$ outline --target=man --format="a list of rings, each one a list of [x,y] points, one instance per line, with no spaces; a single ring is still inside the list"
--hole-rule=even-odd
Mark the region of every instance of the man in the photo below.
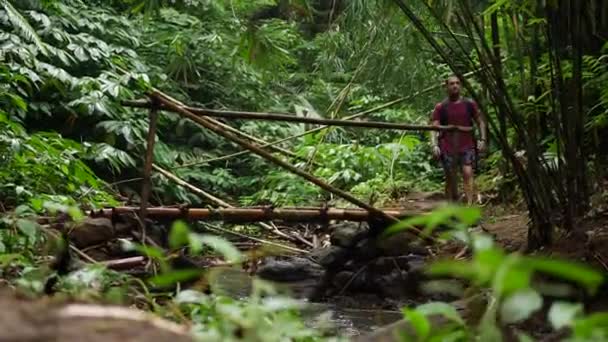
[[[432,115],[432,125],[449,125],[473,127],[473,120],[478,124],[481,138],[476,144],[473,132],[449,131],[432,132],[431,136],[433,152],[433,156],[441,161],[444,171],[446,181],[445,188],[446,197],[453,202],[459,199],[457,174],[458,168],[462,169],[465,196],[468,204],[472,205],[474,198],[474,166],[478,152],[485,152],[487,139],[486,124],[475,101],[460,96],[461,82],[458,76],[452,75],[446,81],[448,98],[436,105]]]

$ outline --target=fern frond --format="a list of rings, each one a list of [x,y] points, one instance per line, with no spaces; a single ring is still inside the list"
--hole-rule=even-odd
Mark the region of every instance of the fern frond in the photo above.
[[[35,29],[31,26],[27,19],[23,17],[19,11],[7,0],[1,0],[0,2],[6,13],[9,20],[17,30],[19,30],[24,37],[25,38],[33,42],[38,48],[46,57],[47,51],[45,44],[37,33]]]

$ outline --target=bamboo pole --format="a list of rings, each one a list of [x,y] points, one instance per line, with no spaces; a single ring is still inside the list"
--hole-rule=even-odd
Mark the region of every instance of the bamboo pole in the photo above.
[[[269,161],[303,178],[329,192],[359,207],[367,210],[373,215],[391,222],[397,222],[396,218],[383,212],[378,210],[372,206],[356,198],[347,192],[332,186],[280,159],[259,147],[258,145],[252,144],[238,137],[231,132],[223,130],[211,120],[205,117],[200,117],[184,108],[180,103],[174,100],[157,90],[153,90],[149,96],[176,113],[188,118],[204,127],[229,140],[247,149]]]
[[[274,121],[297,123],[318,124],[316,125],[351,127],[373,128],[415,131],[454,131],[469,132],[473,129],[470,127],[450,125],[446,126],[406,124],[386,122],[368,121],[361,121],[338,119],[325,119],[295,116],[291,114],[275,113],[266,113],[235,111],[219,110],[200,108],[185,106],[184,109],[201,116],[219,117],[233,119],[244,119]],[[143,100],[137,100],[135,101],[122,101],[123,105],[127,106],[145,108],[149,108],[153,105],[149,101]],[[160,109],[165,110],[170,109],[162,105]],[[259,139],[255,140],[251,139],[259,143]]]
[[[149,125],[147,139],[146,152],[144,162],[143,177],[143,181],[141,193],[141,206],[139,216],[142,228],[142,237],[145,239],[146,234],[145,229],[145,221],[147,212],[146,209],[151,191],[151,175],[153,160],[153,155],[155,142],[157,121],[158,117],[158,109],[154,107],[151,107],[149,115]]]
[[[157,219],[170,218],[182,218],[191,220],[212,221],[253,222],[279,220],[287,222],[320,222],[328,220],[343,220],[359,222],[364,222],[370,220],[371,216],[368,210],[352,208],[324,208],[320,207],[316,208],[311,207],[305,208],[273,208],[269,207],[263,208],[189,208],[185,209],[170,207],[150,207],[146,209],[148,217]],[[111,217],[113,213],[118,215],[130,213],[136,211],[137,207],[113,207],[89,212],[90,216],[105,217]],[[390,208],[388,209],[375,209],[387,216],[399,218],[406,218],[423,212],[405,211],[400,209]]]
[[[176,183],[203,197],[223,207],[232,207],[231,205],[224,201],[208,193],[203,190],[192,185],[186,182],[180,178],[166,170],[154,164],[153,168],[164,176]]]
[[[176,183],[205,198],[214,202],[221,207],[228,208],[233,208],[235,207],[226,202],[183,180],[177,176],[173,174],[168,171],[163,169],[156,165],[152,165],[154,169],[163,175]],[[260,222],[259,225],[265,229],[285,239],[293,241],[298,240],[294,237],[292,237],[284,233],[272,226],[263,222]]]

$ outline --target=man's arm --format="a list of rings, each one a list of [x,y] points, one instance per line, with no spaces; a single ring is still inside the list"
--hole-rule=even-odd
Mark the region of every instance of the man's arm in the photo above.
[[[478,148],[480,149],[478,150],[484,151],[487,147],[487,126],[486,122],[485,117],[482,112],[478,109],[477,110],[477,115],[475,116],[475,120],[479,129],[480,133],[480,139],[481,143]]]
[[[431,145],[434,146],[438,146],[438,131],[430,131],[431,139]],[[440,124],[439,120],[432,120],[432,121],[431,125],[435,126],[439,126]]]

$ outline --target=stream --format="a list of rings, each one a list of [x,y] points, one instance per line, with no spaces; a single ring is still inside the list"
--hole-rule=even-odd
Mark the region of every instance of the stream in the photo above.
[[[402,313],[395,310],[387,310],[373,308],[379,304],[377,299],[374,304],[374,297],[362,296],[355,297],[342,297],[332,302],[314,303],[307,302],[301,313],[306,324],[313,326],[320,324],[326,325],[328,322],[341,336],[350,337],[364,335],[373,331],[379,327],[392,323],[402,318]],[[210,280],[214,292],[234,298],[246,299],[252,289],[252,278],[242,270],[230,268],[221,268]],[[296,292],[298,287],[310,287],[313,283],[299,282],[286,286]],[[329,316],[329,322],[321,320]],[[354,304],[350,308],[348,303]],[[372,308],[366,310],[364,307]]]

